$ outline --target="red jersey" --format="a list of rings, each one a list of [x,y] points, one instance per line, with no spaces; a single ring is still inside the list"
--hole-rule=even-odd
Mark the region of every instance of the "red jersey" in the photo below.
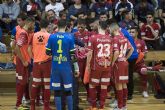
[[[91,69],[94,70],[98,70],[109,71],[110,63],[111,65],[112,52],[113,48],[112,39],[111,40],[110,36],[106,35],[97,34],[92,36],[89,39],[88,48],[92,50],[93,50],[93,52],[91,62]]]
[[[30,62],[30,57],[28,53],[28,33],[23,29],[22,29],[19,36],[18,37],[16,41],[16,43],[20,48],[21,53],[23,57],[26,61]]]
[[[135,43],[137,48],[137,52],[140,53],[141,52],[146,53],[147,51],[147,47],[144,40],[139,39],[135,39]]]
[[[131,48],[131,46],[129,42],[126,37],[123,37],[125,36],[121,33],[120,35],[116,36],[115,35],[113,39],[114,43],[113,41],[114,45],[113,44],[114,48],[114,51],[119,51],[119,55],[117,61],[124,61],[126,57],[127,50]]]
[[[141,30],[141,34],[142,36],[146,36],[148,38],[154,38],[154,34],[153,36],[151,29],[148,27],[145,26],[148,24],[145,24],[147,23],[143,24]],[[160,26],[156,23],[154,23],[150,26],[157,32],[159,32],[160,28]]]
[[[91,33],[87,31],[79,32],[79,31],[75,33],[75,37],[81,39],[85,44],[86,47],[88,42],[90,35],[91,37]]]

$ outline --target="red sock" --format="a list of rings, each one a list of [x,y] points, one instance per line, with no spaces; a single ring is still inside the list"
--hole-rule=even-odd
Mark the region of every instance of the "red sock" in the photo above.
[[[123,90],[117,90],[117,95],[118,107],[120,110],[123,106]]]
[[[129,89],[125,88],[123,90],[123,107],[125,107],[127,103],[128,90]]]
[[[97,97],[96,92],[96,88],[89,88],[89,96],[90,102],[92,106],[92,107],[96,107],[96,95]]]
[[[44,109],[46,110],[49,108],[49,107],[50,103],[49,105],[50,101],[50,89],[45,89],[44,92]],[[46,108],[47,108],[47,109],[46,109]]]
[[[26,84],[25,91],[24,92],[25,98],[26,100],[30,100],[29,89],[29,84]]]
[[[37,96],[38,92],[38,88],[36,87],[32,87],[31,90],[31,105],[35,105],[35,100]]]
[[[25,88],[25,85],[18,84],[17,87],[17,98],[16,107],[20,106],[22,104],[22,100]]]
[[[105,100],[107,96],[107,89],[101,89],[100,96],[100,109],[103,109],[105,104]]]

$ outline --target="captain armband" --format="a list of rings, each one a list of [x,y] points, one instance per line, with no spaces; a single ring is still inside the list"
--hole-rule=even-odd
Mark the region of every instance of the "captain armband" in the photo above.
[[[73,50],[70,50],[71,61],[72,61],[73,63],[78,61],[77,60],[75,53],[75,49],[71,49]]]

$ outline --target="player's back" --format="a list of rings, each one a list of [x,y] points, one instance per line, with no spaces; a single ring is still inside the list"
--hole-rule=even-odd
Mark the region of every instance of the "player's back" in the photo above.
[[[53,65],[54,70],[56,68],[67,68],[67,67],[71,68],[70,54],[70,50],[74,49],[74,39],[72,34],[70,33],[66,33],[58,32],[56,33],[51,35],[50,38],[52,41],[51,45],[52,55],[52,62],[54,66]]]
[[[91,46],[92,45],[93,55],[92,60],[91,64],[92,62],[92,69],[96,70],[105,69],[103,70],[108,70],[110,69],[106,67],[110,66],[111,57],[110,59],[112,52],[112,41],[109,35],[105,35],[97,34],[95,35],[93,35],[90,39],[91,44],[92,42]],[[89,43],[88,45],[90,45]]]

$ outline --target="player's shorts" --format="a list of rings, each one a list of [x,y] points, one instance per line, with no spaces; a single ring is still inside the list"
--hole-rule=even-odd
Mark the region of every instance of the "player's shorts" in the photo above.
[[[71,69],[72,68],[63,67],[65,68],[58,69],[60,68],[56,69],[56,68],[50,72],[53,72],[51,74],[51,78],[50,89],[53,90],[60,90],[64,88],[67,92],[67,90],[72,90],[72,83],[73,77],[73,73]]]
[[[49,85],[50,84],[50,80],[51,66],[51,60],[48,61],[43,62],[45,61],[42,62],[35,62],[33,66],[33,75],[32,73],[33,79],[33,83],[31,84],[36,85],[38,85],[36,86],[44,84],[45,85]]]
[[[107,85],[107,87],[110,83],[110,71],[96,70],[98,71],[94,70],[91,70],[90,77],[90,82],[89,83],[95,86],[103,85]]]
[[[17,79],[17,83],[24,85],[28,83],[29,81],[29,70],[28,72],[29,69],[27,65],[27,67],[23,67],[25,66],[23,65],[21,60],[17,57],[16,60],[16,73]]]
[[[140,74],[144,73],[143,72],[143,71],[147,71],[147,67],[144,62],[145,61],[141,62],[140,62],[135,65],[135,71]]]
[[[86,59],[80,59],[82,60],[78,60],[78,64],[80,73],[80,77],[83,79],[85,71],[86,63]]]
[[[116,62],[113,67],[113,68],[112,72],[113,70],[112,74],[113,73],[112,77],[113,81],[115,84],[118,83],[128,83],[128,62],[126,61],[119,61],[121,62]]]

